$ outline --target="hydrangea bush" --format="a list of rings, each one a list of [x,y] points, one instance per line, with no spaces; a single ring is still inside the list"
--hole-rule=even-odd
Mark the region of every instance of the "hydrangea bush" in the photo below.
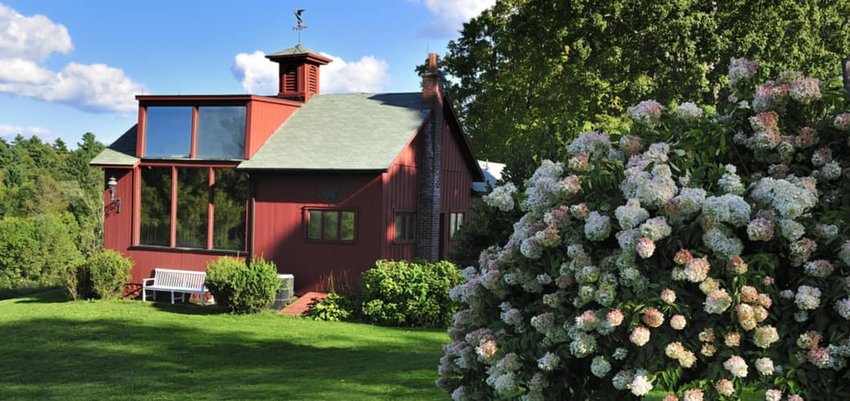
[[[568,147],[571,158],[563,163],[544,161],[520,192],[512,186],[495,189],[484,201],[503,210],[519,208],[524,212],[506,246],[484,250],[478,264],[462,271],[467,281],[449,294],[464,306],[455,316],[440,364],[438,385],[456,400],[592,400],[637,399],[654,390],[667,392],[665,400],[737,400],[745,387],[759,390],[766,400],[844,400],[850,392],[847,359],[850,355],[850,225],[850,150],[850,118],[838,82],[825,83],[792,71],[755,87],[758,63],[734,58],[729,69],[730,98],[718,109],[687,103],[665,107],[649,99],[627,110],[634,122],[629,131],[616,136],[598,132],[581,133]]]

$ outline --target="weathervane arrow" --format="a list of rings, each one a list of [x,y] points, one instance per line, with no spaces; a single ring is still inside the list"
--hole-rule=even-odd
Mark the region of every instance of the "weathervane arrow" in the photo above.
[[[294,12],[295,18],[296,16],[297,23],[295,27],[292,29],[298,31],[298,43],[300,46],[301,42],[301,31],[308,28],[308,26],[307,25],[303,23],[302,14],[305,10],[306,9],[298,9]]]

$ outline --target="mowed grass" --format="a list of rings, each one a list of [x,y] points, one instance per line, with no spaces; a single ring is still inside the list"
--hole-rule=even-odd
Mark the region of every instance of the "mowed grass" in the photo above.
[[[59,290],[0,301],[0,400],[321,400],[442,400],[448,397],[434,386],[438,361],[447,336],[443,330],[412,330],[346,323],[322,322],[267,313],[249,316],[221,314],[209,308],[187,305],[176,306],[130,301],[67,302]]]

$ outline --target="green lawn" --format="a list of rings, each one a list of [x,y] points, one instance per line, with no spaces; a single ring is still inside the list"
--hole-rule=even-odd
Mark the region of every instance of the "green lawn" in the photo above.
[[[224,400],[444,400],[447,396],[434,386],[441,345],[448,340],[443,330],[409,330],[348,323],[321,322],[266,313],[252,316],[217,314],[210,309],[193,306],[175,306],[129,301],[65,302],[61,292],[53,291],[0,301],[0,400],[81,400],[104,399],[138,400],[207,399]]]

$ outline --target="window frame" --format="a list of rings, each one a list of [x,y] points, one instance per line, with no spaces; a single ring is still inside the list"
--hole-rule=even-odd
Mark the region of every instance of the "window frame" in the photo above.
[[[309,242],[324,243],[349,244],[356,244],[359,238],[358,227],[358,211],[354,208],[339,208],[317,207],[304,207],[302,214],[303,218],[302,222],[304,234],[304,239]],[[338,213],[337,222],[337,238],[325,238],[325,214],[333,212]],[[344,213],[352,213],[354,218],[353,229],[353,238],[349,240],[341,238]],[[311,212],[319,212],[321,217],[319,219],[320,222],[319,231],[321,238],[312,238],[310,235]]]
[[[165,103],[157,102],[140,105],[139,109],[141,125],[140,123],[137,147],[138,156],[142,159],[156,161],[156,160],[203,161],[211,162],[236,160],[240,161],[248,159],[250,143],[249,137],[251,110],[250,102],[224,102],[218,101],[184,102],[171,102]],[[198,158],[197,152],[198,146],[198,132],[200,116],[200,109],[208,107],[240,107],[245,109],[245,118],[243,134],[243,151],[242,158],[236,159]],[[147,155],[148,125],[148,109],[151,107],[157,108],[182,107],[192,107],[191,120],[189,158],[176,157],[152,157]]]
[[[450,241],[454,241],[456,237],[457,232],[465,222],[465,217],[466,212],[462,211],[452,211],[449,213],[448,238]],[[460,220],[456,219],[459,215]]]
[[[394,210],[393,215],[393,243],[398,244],[415,244],[417,241],[417,212],[409,210]],[[411,232],[411,237],[399,238],[398,227],[399,216],[405,216],[405,221],[409,221],[411,225],[410,234]]]
[[[215,207],[212,193],[215,188],[215,169],[235,169],[238,163],[179,163],[145,162],[138,167],[137,171],[135,189],[136,194],[134,203],[139,206],[134,208],[134,233],[131,248],[140,249],[149,249],[200,252],[227,255],[247,255],[248,221],[249,205],[248,192],[249,188],[245,188],[245,239],[241,250],[215,248]],[[177,246],[177,214],[179,178],[178,168],[208,169],[208,181],[207,186],[210,193],[207,204],[207,237],[203,248]],[[141,200],[141,184],[142,176],[144,168],[169,168],[171,176],[171,205],[169,219],[169,230],[170,234],[169,245],[150,245],[141,243],[141,212],[143,207]]]

